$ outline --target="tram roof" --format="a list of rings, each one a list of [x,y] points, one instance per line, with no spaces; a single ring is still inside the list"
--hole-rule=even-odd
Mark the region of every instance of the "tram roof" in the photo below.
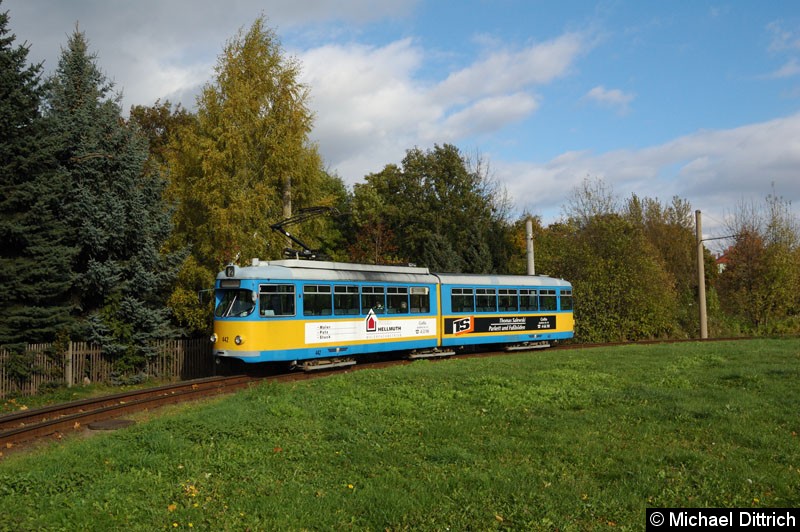
[[[436,277],[426,268],[407,266],[370,265],[338,262],[299,260],[294,259],[270,261],[261,261],[253,258],[252,265],[243,267],[235,266],[233,278],[260,279],[312,280],[331,281],[360,281],[434,283],[438,282]],[[218,274],[217,279],[232,278],[223,271]]]
[[[473,274],[436,274],[442,284],[453,285],[461,285],[474,286],[483,285],[499,287],[510,286],[553,287],[568,288],[572,286],[568,281],[547,276],[536,275],[532,276],[526,275]]]
[[[234,266],[233,276],[227,275],[226,270],[218,274],[217,279],[237,278],[241,279],[347,281],[437,283],[460,285],[535,286],[571,287],[570,283],[565,280],[544,276],[481,274],[432,274],[428,268],[411,266],[373,265],[324,261],[315,261],[291,259],[287,260],[265,261],[253,259],[251,265],[242,267]]]

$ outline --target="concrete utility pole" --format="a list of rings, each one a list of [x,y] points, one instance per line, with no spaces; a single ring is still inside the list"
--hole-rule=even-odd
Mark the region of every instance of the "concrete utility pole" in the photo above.
[[[704,266],[704,250],[702,234],[702,228],[701,211],[696,209],[696,233],[697,255],[698,294],[700,329],[700,339],[708,339],[706,300]]]
[[[291,195],[292,180],[291,175],[287,175],[284,181],[284,186],[282,195],[283,211],[283,220],[289,220],[292,216],[292,193]],[[286,247],[291,248],[293,244],[291,239],[287,237],[286,242]]]
[[[291,175],[287,175],[284,181],[284,185],[282,197],[283,203],[283,218],[286,219],[290,218],[292,215],[292,193],[291,195],[292,180]]]
[[[526,234],[527,256],[527,275],[535,275],[534,251],[533,242],[533,230],[532,221],[529,217],[526,221]]]

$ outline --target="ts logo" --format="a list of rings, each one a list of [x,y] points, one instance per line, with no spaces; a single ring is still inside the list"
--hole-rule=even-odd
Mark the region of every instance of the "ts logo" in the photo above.
[[[466,318],[457,319],[453,321],[453,329],[452,334],[458,335],[472,332],[474,329],[474,325],[472,317],[464,317]]]

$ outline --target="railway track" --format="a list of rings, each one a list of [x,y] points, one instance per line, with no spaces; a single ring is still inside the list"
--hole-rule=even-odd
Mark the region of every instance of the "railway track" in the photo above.
[[[280,382],[310,379],[343,372],[336,369],[324,369],[312,373],[294,372],[265,376],[238,375],[227,377],[211,377],[151,388],[109,395],[12,413],[0,417],[0,458],[4,450],[47,438],[60,439],[63,435],[80,431],[99,423],[117,419],[122,416],[163,406],[237,391],[263,380],[268,379]],[[406,360],[368,362],[349,370],[374,369],[410,362]]]
[[[302,380],[366,369],[377,369],[411,362],[406,359],[378,359],[359,363],[346,369],[322,369],[312,373],[298,372],[280,373],[267,376],[254,376],[240,375],[228,377],[214,377],[88,399],[9,414],[0,417],[0,457],[5,449],[9,449],[20,444],[51,437],[59,438],[64,434],[80,431],[94,423],[118,418],[125,415],[166,405],[237,391],[259,381],[268,379],[280,382]],[[552,349],[568,350],[631,344],[627,342],[612,344],[570,344],[558,346]],[[476,352],[455,354],[448,358],[486,357],[509,354],[503,351]],[[635,343],[674,343],[699,340],[666,340],[639,342]],[[723,340],[742,340],[742,338],[731,338]],[[724,339],[714,339],[702,341],[718,341]]]
[[[80,430],[94,423],[116,418],[125,415],[162,406],[234,391],[242,389],[261,379],[257,377],[240,376],[214,377],[88,399],[18,412],[0,417],[0,450],[9,449],[18,444],[52,436],[59,437],[63,434]]]

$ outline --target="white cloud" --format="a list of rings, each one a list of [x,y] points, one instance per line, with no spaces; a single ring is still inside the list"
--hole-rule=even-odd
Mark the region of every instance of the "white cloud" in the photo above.
[[[436,136],[444,140],[461,138],[498,130],[509,124],[522,119],[537,109],[538,105],[535,96],[522,92],[512,94],[488,97],[476,101],[467,107],[452,114],[444,120],[436,135],[429,138],[432,142],[437,140]]]
[[[406,149],[422,144],[425,148],[433,143],[456,142],[471,137],[489,134],[527,117],[538,109],[539,101],[532,88],[552,81],[568,72],[584,48],[583,40],[578,34],[569,33],[548,42],[528,47],[518,52],[496,52],[438,80],[425,83],[417,80],[418,71],[423,67],[427,52],[409,38],[382,46],[346,45],[329,45],[301,52],[299,57],[303,65],[303,81],[312,88],[312,105],[317,115],[313,135],[326,161],[349,183],[361,179],[366,173],[378,171],[386,164],[400,161]]]
[[[436,97],[445,101],[452,102],[487,95],[498,94],[516,91],[529,87],[549,83],[567,73],[574,63],[579,54],[585,51],[586,43],[579,33],[567,33],[555,39],[541,44],[535,44],[516,52],[503,50],[492,53],[485,58],[449,75],[435,90]]]
[[[46,60],[46,72],[54,70],[61,49],[78,22],[89,40],[90,51],[98,53],[98,64],[123,94],[123,111],[135,104],[150,105],[160,98],[192,108],[201,86],[213,79],[213,68],[226,43],[242,28],[246,29],[262,13],[268,17],[268,25],[281,34],[287,31],[336,35],[336,43],[289,50],[303,65],[303,81],[309,85],[316,118],[313,134],[328,165],[350,183],[401,159],[406,149],[435,142],[457,142],[471,136],[488,134],[527,117],[538,109],[539,97],[532,91],[570,73],[578,57],[588,48],[585,36],[571,31],[551,40],[514,49],[495,41],[488,53],[469,63],[421,81],[419,75],[429,58],[441,53],[423,49],[412,37],[376,45],[359,44],[345,39],[357,36],[361,23],[387,18],[400,19],[413,11],[417,0],[394,0],[376,3],[366,0],[349,0],[333,3],[316,0],[300,0],[291,3],[253,0],[234,0],[226,3],[179,0],[111,4],[97,0],[66,2],[51,0],[6,0],[3,6],[11,11],[11,28],[21,40],[33,43],[31,60]]]
[[[783,21],[775,21],[767,25],[767,31],[773,36],[768,50],[776,55],[791,55],[800,52],[800,30],[785,29]],[[762,77],[765,79],[783,79],[797,76],[800,72],[800,64],[797,57],[791,57],[778,69]]]
[[[785,29],[783,21],[774,21],[767,25],[768,32],[773,36],[769,48],[770,51],[776,52],[790,50],[800,50],[800,31],[797,30]]]
[[[800,62],[795,58],[791,58],[780,68],[767,76],[766,77],[770,79],[782,79],[797,76],[800,72]]]
[[[624,92],[619,89],[606,89],[604,86],[600,85],[593,88],[585,95],[585,99],[593,101],[605,106],[614,108],[623,115],[629,111],[629,104],[634,100],[635,96],[633,93],[628,93]]]
[[[299,0],[292,2],[282,2],[258,0],[230,0],[226,2],[187,0],[140,0],[136,2],[108,2],[101,0],[6,0],[1,8],[10,12],[10,27],[20,42],[26,41],[32,45],[29,60],[45,62],[45,71],[49,74],[55,69],[62,48],[77,24],[89,40],[90,51],[97,53],[99,66],[124,94],[123,107],[126,111],[132,104],[151,105],[157,98],[179,101],[191,108],[199,88],[213,77],[213,67],[226,42],[235,36],[239,29],[248,27],[262,14],[266,16],[268,25],[279,32],[315,24],[351,24],[354,29],[362,24],[388,17],[402,17],[410,15],[418,0],[388,0],[376,3],[369,0],[345,0],[334,2],[318,0]]]
[[[405,39],[380,47],[357,45],[328,45],[304,52],[298,56],[303,66],[302,81],[311,87],[311,105],[316,114],[315,125],[312,135],[318,142],[324,158],[350,184],[367,173],[380,170],[385,163],[402,159],[404,149],[412,147],[420,132],[431,127],[443,111],[426,97],[426,89],[414,83],[414,73],[421,66],[423,51],[414,46],[412,39]]]
[[[636,150],[617,150],[601,154],[582,151],[568,152],[544,164],[530,163],[505,164],[494,159],[493,166],[500,181],[506,185],[511,197],[515,198],[518,209],[542,215],[551,222],[557,218],[573,189],[586,177],[600,177],[625,199],[634,193],[642,197],[652,197],[668,203],[674,195],[688,200],[694,208],[713,213],[718,220],[733,210],[742,198],[761,200],[769,194],[774,183],[776,193],[795,203],[800,201],[800,113],[787,117],[726,130],[700,131],[663,144]]]

